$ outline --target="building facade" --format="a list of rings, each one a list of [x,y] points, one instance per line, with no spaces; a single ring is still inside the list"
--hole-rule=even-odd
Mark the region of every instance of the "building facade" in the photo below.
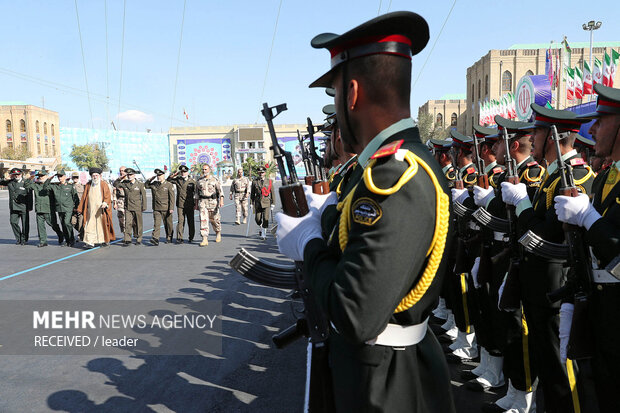
[[[496,99],[507,93],[515,93],[518,82],[525,75],[545,75],[546,51],[550,48],[559,52],[563,45],[556,43],[550,44],[518,44],[503,50],[492,50],[467,69],[466,79],[467,85],[467,106],[470,110],[468,114],[464,134],[472,134],[472,126],[479,118],[480,110],[479,103]],[[590,55],[589,42],[568,42],[572,49],[570,65],[583,71],[584,62],[590,62]],[[582,99],[566,100],[566,82],[561,80],[558,89],[552,88],[553,102],[553,108],[561,109],[587,102],[590,98],[589,94]],[[620,42],[593,42],[592,55],[602,61],[605,51],[611,56],[611,50],[620,50]]]
[[[437,100],[429,100],[418,109],[418,117],[422,114],[431,114],[434,122],[435,128],[448,129],[446,128],[455,129],[461,133],[465,133],[467,113],[466,94],[451,94],[444,96]]]
[[[28,150],[30,158],[55,158],[60,162],[61,152],[59,125],[59,116],[57,112],[20,102],[0,102],[0,152],[7,148],[17,148],[21,147]]]

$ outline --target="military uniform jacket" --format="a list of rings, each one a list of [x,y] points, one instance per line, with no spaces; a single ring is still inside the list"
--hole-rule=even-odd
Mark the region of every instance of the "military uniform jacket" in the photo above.
[[[35,182],[35,181],[31,179],[27,179],[23,182],[25,188],[33,191],[35,199],[34,203],[35,207],[35,211],[38,213],[46,213],[48,214],[54,211],[53,206],[54,201],[53,196],[50,189],[45,187],[44,183]]]
[[[208,175],[210,176],[200,178],[197,183],[196,195],[195,195],[197,199],[204,200],[207,202],[207,209],[215,209],[219,207],[220,203],[220,199],[223,194],[220,182],[218,178],[213,175]]]
[[[78,198],[81,199],[82,196],[84,192],[84,185],[78,182],[76,183],[73,184],[73,185],[77,193]],[[114,192],[117,192],[116,188]]]
[[[125,205],[124,207],[126,211],[138,211],[142,212],[146,210],[147,204],[147,199],[144,184],[136,180],[132,183],[128,180],[122,180],[117,179],[114,183],[114,188],[121,188],[124,190],[125,198]]]
[[[489,184],[492,188],[493,187],[496,191],[499,186],[499,179],[502,174],[505,170],[505,167],[494,162],[492,166],[488,164],[485,168],[487,171],[487,173]],[[487,170],[490,166],[490,170]]]
[[[348,171],[353,168],[357,165],[357,155],[351,158],[346,162],[338,167],[337,169],[330,178],[329,187],[330,191],[337,191],[343,178]]]
[[[153,211],[168,211],[174,209],[175,200],[174,189],[173,185],[169,182],[165,181],[161,182],[155,180],[153,181],[147,181],[145,187],[151,189],[152,195],[152,207]]]
[[[194,203],[196,184],[196,182],[193,178],[189,177],[186,180],[182,177],[178,176],[176,177],[168,177],[167,180],[175,185],[177,194],[176,199],[176,207],[183,209],[193,209],[195,204]]]
[[[231,185],[231,194],[238,194],[245,195],[244,197],[245,199],[250,192],[250,187],[251,183],[247,177],[243,176],[243,177],[234,179]]]
[[[612,168],[607,169],[602,175],[600,183],[594,191],[592,203],[594,207],[603,217],[595,222],[586,233],[585,238],[586,242],[591,246],[594,254],[597,259],[599,268],[603,268],[607,266],[611,260],[620,254],[620,173],[618,176],[618,181],[610,191],[605,200],[601,200],[605,181]]]
[[[16,179],[4,180],[0,180],[0,185],[7,186],[9,193],[9,207],[11,212],[26,212],[32,209],[31,193],[30,192],[26,185],[26,180],[22,179],[19,183]]]
[[[450,164],[443,168],[443,172],[447,182],[448,182],[448,187],[451,188],[449,189],[454,188],[456,177],[456,172],[454,166]]]
[[[547,241],[558,243],[564,243],[564,234],[562,223],[558,220],[554,206],[554,197],[560,194],[560,171],[556,170],[550,175],[546,175],[534,197],[532,203],[533,207],[523,210],[517,218],[517,229],[520,237],[529,229]],[[546,307],[550,306],[545,295],[563,286],[566,280],[566,271],[563,267],[563,260],[545,259],[530,253],[525,253],[523,263],[520,270],[520,276],[527,299],[534,304]],[[579,155],[575,155],[564,161],[568,165],[572,165],[575,183],[580,192],[588,194],[591,190],[594,175],[590,168],[585,164]],[[559,306],[560,302],[553,305]]]
[[[53,194],[55,212],[69,213],[73,212],[73,210],[77,208],[80,200],[74,186],[70,183],[60,184],[61,183],[52,184],[49,179],[43,184],[44,188],[48,188]]]
[[[251,197],[255,210],[271,208],[269,207],[274,204],[273,191],[273,185],[270,179],[262,180],[258,178],[252,181]]]
[[[390,411],[453,412],[447,368],[440,348],[430,329],[420,343],[398,351],[388,346],[373,346],[365,343],[380,334],[388,323],[410,325],[423,323],[437,303],[446,262],[444,258],[428,289],[411,308],[394,313],[401,300],[416,286],[427,264],[427,253],[434,234],[436,215],[436,188],[427,172],[419,163],[417,173],[392,195],[381,195],[370,189],[362,178],[363,168],[359,165],[344,176],[340,200],[350,199],[350,209],[337,216],[333,228],[326,227],[333,219],[335,207],[328,207],[322,217],[323,231],[330,234],[328,239],[314,239],[308,243],[304,252],[304,268],[319,306],[325,311],[332,325],[329,341],[329,358],[339,411]],[[388,145],[402,143],[401,149],[409,150],[426,163],[436,178],[445,202],[449,202],[448,187],[441,170],[420,140],[417,128],[407,128],[387,138],[379,152]],[[393,154],[378,158],[370,171],[375,188],[392,188],[408,167],[407,161],[401,161]],[[346,244],[342,249],[338,233],[344,219],[349,222]]]

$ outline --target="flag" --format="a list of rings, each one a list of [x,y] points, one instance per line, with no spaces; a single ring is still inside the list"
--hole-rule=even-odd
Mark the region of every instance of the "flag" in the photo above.
[[[560,72],[559,74],[560,69],[559,56],[559,50],[555,48],[553,52],[555,57],[554,78],[555,84],[553,85],[555,89],[559,89],[559,84]]]
[[[611,75],[611,58],[608,54],[606,50],[604,54],[603,64],[603,68],[602,72],[603,80],[602,84],[605,86],[609,86],[609,82]]]
[[[575,84],[574,82],[575,92],[575,98],[578,99],[583,99],[584,94],[583,89],[583,76],[581,71],[578,67],[574,67],[574,76]]]
[[[594,84],[601,83],[602,83],[602,65],[601,61],[597,58],[595,57],[594,67],[593,74],[593,80]]]
[[[548,100],[545,104],[545,107],[549,109],[554,109],[550,102]]]
[[[584,95],[593,93],[592,71],[588,63],[584,62],[583,84],[583,91]]]
[[[553,80],[554,82],[553,75],[553,66],[552,59],[551,50],[550,48],[546,51],[545,72],[545,73],[549,81],[550,85],[553,85]]]
[[[611,55],[610,78],[608,87],[613,87],[615,77],[616,77],[617,68],[618,66],[618,62],[620,58],[620,53],[617,51],[612,49],[611,53]]]
[[[516,106],[515,102],[514,95],[513,93],[510,93],[510,103],[511,115],[511,119],[516,119],[517,117],[516,110]]]
[[[183,108],[183,114],[186,118],[188,120],[189,118],[187,113],[186,112],[185,108]]]
[[[569,67],[566,68],[567,82],[566,90],[567,96],[567,100],[574,100],[575,96],[574,97],[575,89],[574,70]]]
[[[478,122],[481,126],[484,122],[483,115],[483,106],[481,101],[479,101],[479,120]]]
[[[565,36],[562,42],[563,46],[564,45],[562,53],[562,63],[565,69],[563,75],[565,80],[566,79],[568,78],[567,74],[569,73],[571,57],[571,49]]]

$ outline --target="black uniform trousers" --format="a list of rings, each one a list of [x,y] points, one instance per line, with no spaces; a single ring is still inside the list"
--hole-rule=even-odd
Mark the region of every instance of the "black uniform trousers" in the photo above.
[[[270,210],[270,208],[260,208],[259,206],[255,205],[255,220],[256,224],[264,228],[268,228],[269,224]]]
[[[195,222],[194,215],[195,211],[192,207],[188,208],[178,207],[177,210],[178,221],[177,226],[177,233],[176,237],[178,241],[183,239],[184,225],[186,221],[189,232],[189,242],[193,241],[195,234]]]
[[[10,222],[15,238],[17,242],[28,242],[29,226],[29,211],[22,211],[10,210]],[[19,223],[21,220],[21,230]]]

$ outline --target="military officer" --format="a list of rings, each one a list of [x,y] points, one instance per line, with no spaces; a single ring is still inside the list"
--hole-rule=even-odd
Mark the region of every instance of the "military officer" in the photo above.
[[[209,221],[216,234],[215,242],[221,242],[221,221],[220,208],[224,206],[223,193],[219,179],[213,175],[210,165],[204,164],[202,167],[202,176],[198,181],[196,185],[196,191],[195,195],[197,204],[200,214],[200,232],[202,239],[200,246],[203,247],[208,245]]]
[[[589,297],[589,306],[593,347],[592,369],[600,412],[620,412],[620,399],[617,392],[620,387],[620,356],[617,349],[620,338],[620,283],[617,270],[612,274],[607,267],[620,253],[620,182],[618,178],[620,169],[620,89],[595,84],[594,89],[598,96],[596,112],[580,116],[587,119],[596,119],[589,132],[596,139],[595,148],[596,156],[602,158],[611,157],[613,164],[604,174],[598,185],[593,187],[592,204],[585,195],[573,198],[558,195],[555,199],[555,209],[560,221],[579,226],[585,230],[585,240],[592,250],[593,283]]]
[[[49,188],[53,195],[54,203],[54,210],[58,213],[63,234],[67,246],[72,246],[76,243],[71,222],[72,215],[77,209],[80,199],[73,184],[69,183],[66,178],[66,174],[64,170],[59,170],[56,175],[59,182],[56,184],[51,184],[51,180],[47,180],[44,185],[45,188]]]
[[[497,162],[497,155],[493,148],[495,144],[500,139],[496,129],[488,128],[477,125],[473,125],[474,132],[479,142],[479,150],[480,158],[484,161],[485,169],[483,172],[488,176],[489,185],[496,189],[499,181],[499,177],[505,169],[505,167]]]
[[[307,194],[311,206],[309,215],[299,218],[278,214],[278,245],[282,253],[295,260],[302,260],[316,300],[330,320],[328,348],[336,411],[415,412],[454,412],[448,370],[438,342],[427,324],[429,314],[436,303],[440,289],[444,249],[450,224],[448,187],[442,172],[421,140],[410,114],[411,57],[423,49],[429,38],[428,26],[422,16],[409,12],[396,12],[380,16],[340,36],[328,32],[312,39],[313,47],[330,49],[333,68],[310,86],[332,86],[336,89],[335,103],[343,140],[348,151],[358,154],[358,166],[343,181],[339,207],[334,206],[335,194],[326,196]],[[321,212],[336,208],[341,213],[328,238],[322,238]],[[417,219],[403,219],[403,210],[413,211]]]
[[[520,235],[530,230],[547,241],[558,243],[564,243],[564,234],[562,223],[558,221],[554,208],[554,197],[560,193],[560,171],[556,161],[557,157],[556,144],[552,138],[551,125],[555,125],[561,138],[560,147],[563,162],[572,169],[576,185],[582,193],[590,193],[594,173],[573,148],[575,137],[585,119],[578,119],[573,112],[555,110],[532,104],[535,117],[534,123],[533,154],[537,161],[546,160],[548,167],[542,182],[532,201],[528,197],[526,185],[521,183],[516,185],[506,182],[501,183],[503,201],[516,207],[517,227]],[[575,381],[572,363],[563,363],[561,359],[559,334],[560,320],[560,303],[550,304],[547,295],[563,286],[566,280],[563,260],[551,259],[526,252],[520,267],[519,278],[521,285],[521,300],[527,323],[532,352],[531,357],[538,373],[539,387],[543,391],[546,412],[573,412],[573,395],[569,381]]]
[[[52,204],[54,199],[51,195],[51,190],[44,184],[49,181],[49,174],[44,170],[36,172],[37,182],[33,181],[32,175],[24,181],[24,186],[28,189],[34,191],[35,201],[35,207],[37,226],[37,230],[39,238],[39,242],[38,247],[43,247],[48,246],[46,229],[45,224],[49,225],[57,234],[60,246],[63,241],[63,233],[56,220],[51,218],[55,212]]]
[[[243,216],[243,223],[247,223],[248,211],[248,200],[251,188],[251,185],[249,179],[243,175],[243,169],[239,168],[237,171],[237,177],[232,182],[230,190],[230,200],[234,197],[235,203],[236,219],[235,224],[240,225],[241,216]]]
[[[452,140],[443,140],[431,138],[429,141],[431,142],[433,149],[433,153],[434,157],[439,164],[446,179],[448,183],[450,188],[453,188],[456,175],[455,169],[452,163],[452,160],[450,156],[450,152],[452,145]]]
[[[78,199],[82,200],[81,199],[84,192],[84,185],[80,181],[80,177],[78,172],[72,172],[72,182],[75,189],[77,193]],[[83,216],[76,211],[71,218],[71,222],[75,229],[79,233],[83,220]]]
[[[31,200],[28,200],[31,196],[29,189],[25,187],[25,181],[23,178],[22,171],[18,168],[14,168],[10,170],[10,179],[0,180],[0,185],[7,186],[9,193],[10,222],[16,241],[16,245],[26,245],[28,240],[29,222],[29,213]],[[20,220],[21,222],[21,229],[20,226]]]
[[[125,195],[125,191],[119,187],[115,187],[112,195],[113,201],[113,207],[117,212],[117,216],[121,233],[125,233],[125,202],[126,200]],[[124,180],[127,174],[126,173],[127,168],[124,166],[120,166],[119,171],[119,176],[118,180]]]
[[[266,168],[262,166],[257,169],[258,177],[252,181],[251,198],[254,206],[255,220],[260,229],[260,236],[263,240],[266,238],[267,230],[269,223],[269,215],[274,206],[273,190],[271,179],[265,179]]]
[[[342,179],[349,169],[353,168],[357,162],[357,158],[356,154],[345,151],[341,137],[340,131],[336,117],[335,109],[335,105],[327,105],[323,108],[323,112],[328,115],[326,121],[327,128],[324,132],[327,137],[325,144],[325,156],[331,158],[324,164],[332,167],[329,174],[329,183],[330,191],[339,191]]]
[[[172,215],[174,211],[174,188],[172,184],[165,179],[165,172],[159,168],[154,170],[155,175],[145,183],[145,187],[152,190],[152,203],[154,226],[152,236],[150,243],[154,245],[159,245],[160,228],[163,220],[166,237],[165,244],[172,243]]]
[[[189,243],[193,242],[195,231],[194,212],[196,203],[195,199],[196,181],[189,176],[189,168],[185,165],[180,165],[177,171],[167,178],[168,181],[173,183],[176,187],[176,201],[178,220],[177,226],[176,243],[181,245],[183,241],[184,224],[187,222],[189,233]]]
[[[117,179],[114,183],[114,189],[122,188],[124,192],[125,200],[124,208],[125,212],[125,227],[123,245],[126,246],[131,245],[132,235],[136,238],[136,245],[141,245],[143,230],[143,226],[142,213],[146,210],[147,200],[144,184],[136,180],[136,171],[131,168],[126,168],[126,175]]]

